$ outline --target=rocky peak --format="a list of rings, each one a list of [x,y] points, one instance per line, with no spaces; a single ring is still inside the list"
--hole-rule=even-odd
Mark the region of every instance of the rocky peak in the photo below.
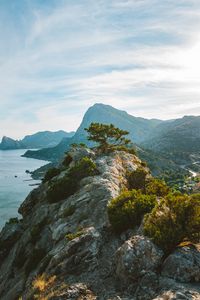
[[[200,271],[199,264],[195,269],[195,276],[185,276],[185,282],[181,283],[179,271],[174,278],[170,273],[168,265],[176,258],[176,252],[163,263],[163,253],[147,238],[142,235],[141,230],[129,230],[120,235],[113,232],[110,226],[107,214],[107,206],[111,199],[117,196],[127,185],[127,172],[142,168],[149,172],[142,164],[138,157],[130,153],[117,151],[108,155],[98,155],[92,150],[81,147],[75,149],[69,153],[72,158],[67,169],[60,166],[60,173],[31,192],[19,209],[23,217],[21,221],[15,220],[6,224],[0,235],[0,299],[5,300],[18,299],[21,295],[23,299],[99,299],[112,300],[116,299],[139,300],[166,299],[163,293],[168,293],[173,296],[178,293],[200,295],[198,289],[190,282],[189,286],[183,285],[191,280],[200,280],[196,274]],[[96,174],[81,179],[75,192],[61,200],[49,202],[47,195],[53,184],[60,182],[81,159],[87,157],[95,163],[97,170]],[[199,259],[200,254],[197,249],[190,254],[188,258]],[[38,287],[41,282],[46,287],[43,291]],[[187,272],[187,265],[180,270]],[[178,256],[185,255],[183,250]],[[182,299],[170,297],[169,299]],[[169,282],[171,282],[171,291]]]
[[[5,136],[2,138],[2,142],[0,144],[0,149],[2,150],[6,150],[19,149],[23,148],[23,143],[20,141],[15,140],[11,138]]]

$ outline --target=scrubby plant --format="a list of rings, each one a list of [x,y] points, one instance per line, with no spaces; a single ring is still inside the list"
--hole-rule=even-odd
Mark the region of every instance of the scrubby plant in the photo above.
[[[60,172],[61,172],[59,168],[53,167],[54,168],[50,168],[46,173],[43,179],[43,183],[50,181],[51,179],[60,174]]]
[[[11,218],[5,223],[8,224],[17,224],[21,222],[19,220],[16,216],[15,218]]]
[[[33,289],[38,291],[42,293],[43,292],[48,288],[55,282],[56,278],[55,274],[54,276],[48,276],[44,273],[41,275],[37,276],[34,280],[32,284]]]
[[[71,155],[68,153],[66,153],[66,157],[65,155],[63,162],[62,160],[62,165],[66,167],[68,167],[72,161],[73,160]]]
[[[190,196],[186,195],[182,195],[179,193],[173,194],[171,193],[164,199],[157,204],[150,214],[145,217],[144,228],[144,233],[153,239],[153,241],[167,253],[173,250],[177,245],[185,240],[195,241],[200,239],[200,194],[192,195]]]
[[[84,157],[79,161],[70,169],[69,170],[68,174],[54,182],[52,182],[49,189],[47,193],[47,200],[51,203],[53,203],[64,199],[75,193],[78,187],[78,185],[81,179],[85,177],[92,176],[97,174],[97,169],[96,165],[90,158],[86,157]]]
[[[130,190],[132,189],[141,190],[141,191],[145,192],[146,182],[146,177],[148,173],[147,172],[147,171],[143,168],[140,167],[135,170],[136,171],[128,172],[127,175],[128,186]]]
[[[156,197],[153,195],[148,195],[142,194],[142,192],[138,190],[133,190],[131,191],[125,191],[120,194],[117,198],[112,199],[108,206],[108,214],[109,220],[113,228],[117,232],[121,232],[129,228],[133,228],[141,223],[142,219],[145,214],[150,212],[154,207],[156,203]]]
[[[130,145],[130,140],[124,137],[129,134],[129,132],[124,130],[122,130],[116,127],[112,124],[106,125],[108,124],[92,123],[91,123],[89,127],[84,129],[88,132],[88,140],[95,142],[98,145],[97,148],[100,152],[105,153],[112,152],[110,151],[116,150],[117,147],[126,147],[129,143]]]
[[[167,195],[170,191],[170,189],[164,181],[160,179],[154,178],[153,177],[148,179],[145,185],[145,190],[146,194],[150,194],[157,195],[159,197],[163,197]]]
[[[82,230],[78,230],[78,231],[74,233],[70,233],[66,235],[67,240],[71,241],[72,240],[83,235],[84,233],[84,231]]]

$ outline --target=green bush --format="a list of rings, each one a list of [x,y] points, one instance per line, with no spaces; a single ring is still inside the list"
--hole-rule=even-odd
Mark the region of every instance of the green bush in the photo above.
[[[78,231],[74,233],[70,233],[66,235],[67,240],[71,241],[72,240],[78,237],[79,237],[84,234],[84,231],[82,230],[78,230]]]
[[[142,168],[139,168],[134,171],[130,172],[127,173],[127,177],[129,188],[130,189],[142,190],[143,192],[145,191],[145,187],[146,181],[147,172],[146,170]]]
[[[134,228],[136,225],[140,225],[142,219],[145,214],[150,212],[154,207],[156,203],[156,197],[153,195],[146,195],[141,193],[141,191],[131,190],[133,191],[126,191],[121,193],[121,195],[116,198],[112,199],[108,206],[108,214],[109,220],[113,228],[117,232],[121,232],[125,230],[130,228]]]
[[[180,243],[185,240],[195,241],[200,239],[200,194],[192,195],[190,196],[177,194],[170,194],[164,199],[154,208],[150,214],[145,217],[144,228],[144,233],[153,239],[153,241],[167,253],[171,251]]]
[[[64,158],[63,162],[62,163],[63,166],[68,167],[72,161],[73,160],[70,154],[67,154]]]
[[[157,197],[162,197],[167,195],[170,191],[170,189],[163,180],[155,178],[150,178],[146,183],[146,185],[145,190],[146,194],[151,194],[159,196]]]
[[[94,175],[98,174],[97,173],[97,169],[95,164],[90,158],[84,157],[71,168],[66,176],[63,177],[54,182],[52,182],[50,187],[47,193],[47,200],[51,203],[53,203],[64,199],[70,196],[76,192],[79,183],[82,178]]]
[[[55,167],[51,168],[46,172],[46,173],[43,179],[43,183],[47,182],[53,178],[54,177],[60,174],[60,169],[59,169]]]
[[[77,188],[77,184],[76,179],[70,178],[67,176],[64,177],[60,179],[59,179],[53,183],[51,185],[47,193],[47,199],[49,203],[54,203],[64,199],[75,193],[75,192]]]

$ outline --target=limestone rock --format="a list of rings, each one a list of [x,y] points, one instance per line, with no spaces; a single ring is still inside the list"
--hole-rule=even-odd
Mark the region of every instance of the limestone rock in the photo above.
[[[172,254],[167,257],[163,265],[162,272],[162,276],[165,276],[171,278],[180,282],[200,282],[200,246],[188,245],[189,246],[180,247],[175,250]]]
[[[116,273],[119,278],[125,282],[129,279],[135,281],[146,274],[146,272],[151,271],[155,271],[161,262],[161,259],[163,255],[162,251],[157,248],[149,239],[143,236],[134,236],[128,240],[117,250],[116,257]]]

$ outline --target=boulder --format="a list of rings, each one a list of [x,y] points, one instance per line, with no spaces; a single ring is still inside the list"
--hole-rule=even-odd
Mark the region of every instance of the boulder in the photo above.
[[[162,276],[165,276],[173,279],[180,282],[200,282],[200,247],[190,244],[182,247],[178,247],[172,254],[168,256],[164,262],[162,269]]]
[[[126,282],[128,278],[132,281],[136,281],[145,275],[148,271],[155,271],[160,264],[162,256],[163,256],[163,252],[156,247],[149,239],[143,236],[134,236],[128,240],[117,250],[116,255],[116,273],[119,279],[120,279],[124,282]]]

